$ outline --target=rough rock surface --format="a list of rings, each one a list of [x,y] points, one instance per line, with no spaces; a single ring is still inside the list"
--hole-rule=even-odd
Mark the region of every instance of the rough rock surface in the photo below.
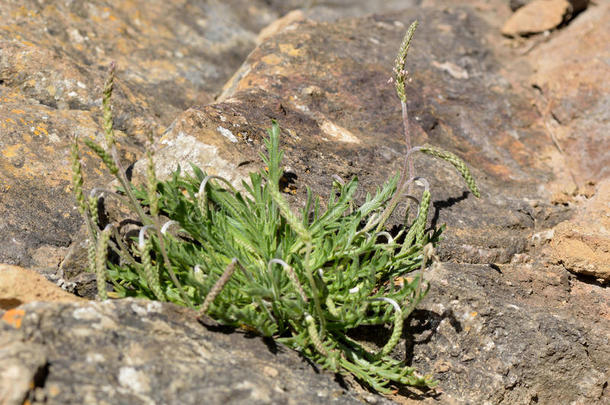
[[[575,287],[575,280],[560,266],[541,268],[534,265],[503,265],[496,267],[481,265],[445,264],[427,274],[433,288],[421,309],[411,318],[411,327],[418,332],[406,345],[406,354],[420,369],[429,370],[437,377],[444,392],[443,403],[539,404],[603,404],[608,400],[607,384],[610,371],[610,303],[607,292],[601,286],[588,286],[583,290]]]
[[[192,61],[162,54],[178,42],[213,37],[208,31],[162,42],[153,55],[129,46],[124,58],[142,72],[140,81],[134,79],[134,70],[119,71],[115,105],[115,126],[140,136],[146,120],[161,128],[173,121],[156,146],[158,168],[162,175],[191,161],[235,181],[260,165],[261,140],[273,117],[281,124],[286,170],[292,174],[293,203],[302,203],[306,185],[319,195],[328,193],[332,175],[359,177],[362,190],[371,191],[399,168],[404,151],[399,104],[389,83],[395,52],[409,23],[416,18],[421,21],[408,60],[412,81],[407,90],[414,144],[431,143],[457,153],[468,162],[484,194],[480,201],[469,194],[451,167],[423,156],[416,157],[416,170],[430,180],[433,199],[432,226],[448,225],[438,253],[445,264],[428,273],[433,288],[411,320],[402,349],[395,352],[440,380],[438,395],[401,391],[392,399],[404,403],[407,398],[438,404],[604,403],[610,401],[609,374],[610,291],[593,277],[575,273],[581,268],[604,268],[581,250],[571,251],[561,246],[573,239],[600,246],[608,240],[599,216],[607,210],[609,107],[608,70],[610,5],[597,1],[566,26],[541,39],[508,40],[499,34],[507,2],[472,0],[472,6],[456,7],[452,0],[426,0],[408,3],[420,7],[398,12],[399,2],[356,1],[341,14],[346,2],[318,2],[271,27],[246,59],[246,50],[208,92],[220,94],[216,103],[192,79],[171,84],[185,104],[165,95],[138,54],[163,59],[176,79]],[[0,115],[2,179],[0,213],[0,259],[56,268],[72,239],[73,263],[51,278],[77,274],[82,266],[82,237],[73,234],[79,225],[67,187],[69,176],[67,165],[65,146],[71,131],[99,137],[99,89],[104,78],[103,61],[86,64],[88,48],[59,59],[35,56],[41,68],[29,68],[25,82],[13,68],[26,45],[7,30],[0,49]],[[90,395],[113,394],[114,402],[179,398],[197,392],[196,383],[181,391],[183,365],[140,356],[141,339],[155,347],[171,340],[172,353],[191,355],[197,342],[219,342],[224,362],[211,363],[220,371],[230,356],[228,339],[238,339],[237,349],[261,344],[259,340],[243,340],[243,335],[207,334],[184,310],[164,305],[156,312],[133,310],[128,305],[148,306],[130,301],[126,303],[78,304],[90,318],[77,319],[65,304],[32,304],[8,310],[2,332],[30,348],[32,361],[18,374],[39,388],[27,393],[35,401],[61,402],[85,385]],[[61,91],[56,106],[42,106],[44,91],[31,76],[39,70],[56,89],[76,72],[83,78],[90,107],[75,109],[69,106],[69,92]],[[10,26],[38,47],[33,55],[62,53],[47,42],[35,17],[8,1],[0,16],[18,21]],[[73,1],[74,16],[59,20],[63,31],[97,29],[107,42],[109,37],[83,4]],[[101,343],[113,372],[82,350],[71,350],[63,334]],[[146,21],[192,21],[154,2]],[[274,369],[309,367],[261,352]],[[141,392],[132,392],[120,384],[121,366],[135,381]],[[338,15],[356,15],[378,6],[385,14],[335,21]],[[35,119],[50,116],[45,130],[61,139],[52,147]],[[294,6],[291,2],[267,2],[275,14],[282,15]],[[139,146],[132,138],[121,137],[122,144],[131,147],[125,157],[134,161]],[[246,381],[266,376],[240,362]],[[253,48],[260,26],[254,24],[244,34]],[[162,37],[160,22],[145,37],[149,44]],[[268,395],[265,382],[243,395]],[[218,393],[236,387],[211,379]],[[133,44],[129,32],[123,31],[112,38]],[[76,291],[91,297],[95,292],[78,282]],[[324,377],[323,386],[348,398]],[[205,7],[222,10],[221,2],[208,2]],[[86,158],[89,173],[101,169]],[[283,385],[282,371],[271,381]],[[53,191],[37,181],[54,182]],[[42,181],[30,173],[48,173]],[[15,345],[10,353],[27,349]],[[166,380],[168,389],[155,384]],[[21,319],[25,326],[14,331]]]
[[[570,220],[558,224],[553,230],[553,236],[550,242],[552,260],[562,265],[571,272],[596,278],[605,283],[610,282],[610,203],[610,181],[606,180],[600,183],[594,196],[585,202],[581,208],[582,213]]]
[[[70,170],[68,146],[72,136],[100,138],[101,91],[109,61],[118,61],[119,69],[113,100],[115,111],[115,124],[127,161],[134,161],[147,131],[164,129],[177,114],[192,105],[209,102],[255,45],[258,31],[279,16],[262,1],[251,1],[248,7],[239,7],[240,1],[206,2],[127,1],[113,4],[103,1],[46,2],[5,0],[0,8],[0,160],[0,262],[29,266],[45,267],[58,265],[45,259],[49,253],[60,260],[81,222],[70,194]],[[95,185],[107,181],[98,163],[85,159],[85,171]]]
[[[102,404],[106,403],[145,404],[298,404],[313,403],[351,404],[363,402],[357,396],[345,390],[327,374],[318,372],[314,366],[303,361],[296,352],[241,332],[232,333],[215,326],[212,320],[208,328],[198,322],[194,311],[168,304],[127,299],[100,303],[66,304],[34,303],[21,306],[22,320],[18,326],[0,321],[0,337],[10,336],[13,343],[0,352],[0,376],[8,372],[8,368],[18,364],[35,386],[27,398],[31,404]],[[384,404],[383,398],[367,395],[373,401]]]
[[[38,344],[30,344],[17,340],[15,334],[9,332],[0,334],[0,402],[4,405],[22,405],[29,392],[35,384],[39,383],[47,361],[44,349]],[[21,310],[7,312],[11,317],[11,312],[19,312],[14,316],[22,316]],[[2,320],[5,321],[4,317],[9,318],[5,315]]]
[[[502,34],[511,37],[521,35],[528,35],[547,31],[556,28],[571,16],[572,7],[567,0],[535,0],[520,8],[514,14],[505,24],[502,29]]]
[[[606,29],[610,22],[610,3],[601,3],[591,7],[563,29],[551,40],[533,49],[528,58],[534,72],[530,80],[531,85],[538,89],[538,106],[546,131],[550,133],[561,152],[562,165],[568,170],[562,177],[570,177],[580,189],[588,182],[594,182],[610,177],[610,121],[610,84],[607,79],[610,75],[610,66],[604,61],[610,59],[610,30]]]
[[[34,301],[47,301],[60,302],[81,301],[81,299],[67,292],[49,281],[36,271],[15,266],[0,264],[0,310],[6,310],[14,308],[22,304]]]

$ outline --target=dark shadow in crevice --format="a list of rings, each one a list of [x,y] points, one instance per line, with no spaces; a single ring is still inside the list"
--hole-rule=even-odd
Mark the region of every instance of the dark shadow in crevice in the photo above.
[[[276,355],[280,352],[280,348],[277,343],[273,338],[269,337],[262,337],[262,341],[266,346],[271,353],[275,355]],[[250,334],[258,337],[259,335],[252,334]]]
[[[580,274],[574,273],[569,270],[566,269],[576,280],[585,284],[592,285],[603,288],[608,287],[597,277],[592,275]]]
[[[0,310],[9,310],[17,307],[23,303],[21,300],[14,298],[2,298],[4,299],[0,299]]]
[[[44,387],[44,386],[49,375],[49,364],[48,362],[38,369],[33,377],[32,381],[34,388],[39,387]]]
[[[36,390],[39,388],[44,388],[47,379],[49,375],[49,363],[47,362],[38,368],[31,381],[30,389],[26,396],[23,403],[32,403],[36,402]]]
[[[207,315],[197,317],[197,321],[203,326],[207,329],[212,332],[226,334],[231,334],[236,332],[237,328],[233,326],[225,325],[218,322]]]
[[[351,388],[342,375],[338,373],[335,373],[334,376],[334,381],[342,388],[347,391],[351,390]]]
[[[432,311],[419,309],[413,312],[409,319],[409,323],[405,328],[406,335],[405,344],[405,360],[407,364],[412,364],[414,356],[414,352],[415,346],[425,344],[430,342],[432,338],[436,333],[441,322],[446,318],[457,333],[459,333],[463,330],[461,324],[451,309],[445,310],[442,314],[438,314]],[[419,341],[415,339],[415,335],[420,335]],[[425,335],[422,339],[421,335]]]
[[[129,164],[125,170],[125,175],[128,180],[129,181],[131,182],[132,181],[133,173],[135,166],[136,162],[131,163],[133,164]]]
[[[500,274],[504,274],[503,273],[500,267],[497,265],[493,263],[489,263],[488,266],[495,271]]]
[[[439,399],[442,393],[432,388],[421,387],[399,386],[396,394],[402,397],[405,397],[414,400],[424,400],[428,398]]]

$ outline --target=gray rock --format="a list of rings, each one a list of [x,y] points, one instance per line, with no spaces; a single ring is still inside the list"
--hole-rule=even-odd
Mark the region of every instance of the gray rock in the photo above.
[[[445,264],[428,273],[432,288],[427,298],[411,319],[411,331],[416,331],[412,338],[408,338],[402,355],[413,359],[413,364],[437,376],[446,403],[466,404],[471,403],[509,404],[550,403],[602,404],[607,402],[606,384],[610,369],[610,323],[608,319],[607,294],[602,287],[592,287],[585,300],[571,289],[572,282],[568,272],[558,267],[545,268],[531,265],[508,265],[495,268],[481,265]]]
[[[44,404],[202,404],[289,404],[322,403],[351,404],[363,401],[333,380],[333,374],[321,372],[289,349],[243,332],[229,333],[210,320],[208,328],[197,321],[194,312],[171,304],[128,299],[99,303],[69,304],[33,303],[19,307],[26,313],[18,330],[0,321],[0,336],[15,339],[10,349],[0,351],[2,372],[30,353],[40,353],[31,366],[20,366],[31,374],[42,366],[46,371],[35,383],[36,388],[29,398],[32,404],[39,404],[38,398],[44,398]],[[379,403],[390,403],[379,397],[373,397]]]
[[[22,405],[27,397],[33,385],[38,384],[45,374],[47,361],[43,346],[36,344],[23,342],[18,340],[18,334],[8,331],[4,333],[0,332],[0,403],[4,405]]]
[[[291,2],[271,3],[272,10],[229,6],[218,2],[200,3],[186,15],[164,3],[142,8],[144,27],[113,34],[105,29],[130,22],[134,14],[119,7],[104,12],[79,2],[58,4],[61,14],[29,1],[23,14],[15,1],[0,9],[4,37],[25,39],[4,44],[0,56],[0,119],[2,166],[0,180],[0,260],[49,265],[57,260],[48,247],[64,252],[81,224],[67,187],[70,177],[66,146],[72,133],[99,138],[99,90],[105,74],[87,55],[120,59],[114,110],[126,161],[136,160],[145,122],[159,129],[174,120],[156,147],[161,175],[191,160],[235,180],[260,166],[261,140],[273,117],[281,124],[286,169],[294,175],[292,203],[302,204],[306,186],[325,196],[334,173],[346,178],[358,175],[362,190],[371,191],[400,167],[404,151],[399,104],[389,83],[394,56],[406,27],[415,17],[421,21],[407,62],[413,79],[407,90],[414,144],[431,143],[455,152],[468,162],[483,191],[483,200],[475,201],[450,167],[419,155],[415,168],[430,180],[433,199],[431,225],[448,224],[438,255],[449,264],[428,273],[433,288],[405,334],[405,344],[395,354],[440,379],[441,395],[424,401],[443,403],[607,403],[609,291],[587,276],[567,274],[561,262],[547,262],[533,238],[541,233],[551,235],[555,225],[575,215],[583,184],[607,178],[608,91],[603,57],[607,54],[607,5],[600,3],[524,57],[501,43],[496,25],[481,17],[485,11],[440,0],[424,2],[426,7],[399,12],[388,2],[390,14],[336,21],[343,5],[347,14],[361,15],[384,2],[318,2],[304,13],[318,22],[298,20],[261,43],[247,58],[260,27],[271,20],[267,17],[296,6]],[[9,353],[6,364],[22,364],[14,398],[27,394],[32,403],[68,403],[198,403],[202,395],[216,402],[265,402],[313,402],[358,400],[323,374],[316,374],[293,353],[282,349],[272,355],[261,340],[240,334],[212,333],[195,322],[190,311],[163,304],[126,301],[97,304],[29,304],[20,330],[0,321],[3,339],[20,342]],[[79,275],[85,258],[74,243],[64,269],[77,293],[94,296],[92,274]],[[91,185],[103,185],[107,178],[94,177],[99,163],[86,157],[84,161]],[[241,26],[233,32],[221,24],[223,14]],[[19,353],[30,353],[30,363],[20,360]],[[233,80],[223,83],[243,61]],[[121,211],[107,205],[113,219]],[[63,52],[49,46],[61,40]],[[82,49],[71,39],[83,37]],[[215,45],[202,51],[205,40]],[[222,89],[217,102],[207,104]]]

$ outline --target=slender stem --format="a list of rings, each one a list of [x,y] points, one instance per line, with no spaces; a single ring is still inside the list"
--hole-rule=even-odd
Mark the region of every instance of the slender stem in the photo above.
[[[125,171],[120,161],[117,149],[113,144],[110,148],[111,155],[118,170],[118,178],[125,191],[126,195],[132,206],[140,218],[144,225],[153,225],[156,234],[158,238],[163,260],[172,281],[175,284],[182,299],[189,307],[193,307],[192,303],[184,291],[182,286],[171,266],[171,263],[167,254],[163,237],[160,231],[159,223],[157,217],[152,218],[147,215],[142,208],[133,194],[131,188],[131,186],[125,175]]]
[[[404,130],[405,142],[407,149],[405,156],[405,161],[398,189],[400,190],[404,184],[406,179],[414,177],[414,164],[409,152],[411,151],[412,147],[410,132],[410,127],[408,115],[408,109],[407,105],[405,101],[401,101],[403,126]],[[407,191],[410,195],[412,185],[410,184]]]
[[[404,162],[400,178],[397,185],[396,191],[380,218],[378,225],[377,231],[380,231],[385,222],[398,203],[398,199],[402,196],[402,190],[407,182],[407,179],[413,179],[415,171],[413,160],[411,156],[413,152],[422,149],[419,147],[412,147],[408,114],[408,108],[406,102],[401,100],[402,117],[403,123],[405,142],[407,149],[404,159]],[[408,182],[407,194],[411,194],[412,188],[412,182]]]
[[[199,311],[199,317],[202,317],[206,313],[210,306],[217,296],[222,290],[233,274],[237,263],[237,258],[233,258],[224,271],[221,276],[216,282],[211,289],[205,299]]]

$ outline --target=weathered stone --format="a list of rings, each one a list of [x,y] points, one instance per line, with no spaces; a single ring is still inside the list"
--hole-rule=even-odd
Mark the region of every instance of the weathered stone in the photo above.
[[[603,61],[610,58],[610,32],[606,27],[610,25],[610,3],[600,3],[583,13],[567,27],[559,32],[553,40],[543,44],[532,51],[528,58],[535,72],[529,82],[539,90],[539,107],[545,127],[561,152],[559,158],[565,169],[562,177],[575,181],[580,189],[589,182],[594,182],[610,176],[610,107],[610,66]]]
[[[32,270],[4,264],[0,264],[0,309],[10,309],[18,306],[22,304],[34,301],[51,301],[62,302],[79,301],[80,299],[48,281],[40,274]]]
[[[568,0],[572,7],[573,12],[575,13],[579,12],[583,10],[588,6],[589,0]],[[518,9],[534,1],[535,0],[510,0],[509,5],[512,11],[516,11]]]
[[[419,369],[433,372],[438,379],[443,390],[442,403],[455,404],[526,404],[535,403],[580,404],[607,403],[606,388],[610,362],[610,301],[606,289],[589,285],[586,294],[574,289],[569,273],[558,266],[545,268],[529,264],[505,265],[494,268],[482,265],[444,264],[427,273],[432,286],[429,295],[411,319],[411,331],[417,331],[413,339],[407,339],[406,348],[400,355],[410,357]]]
[[[580,207],[581,212],[572,219],[561,223],[554,228],[554,234],[550,244],[552,260],[561,264],[571,272],[597,278],[605,282],[610,282],[610,180],[606,180],[598,185],[597,191],[593,197]]]
[[[168,404],[223,404],[227,403],[268,404],[284,403],[288,404],[321,403],[351,404],[363,401],[333,380],[332,374],[318,371],[295,352],[284,347],[243,332],[229,333],[210,321],[211,326],[205,327],[197,321],[195,312],[171,304],[129,299],[99,303],[65,304],[33,303],[19,307],[25,313],[19,329],[0,321],[0,336],[11,336],[26,351],[43,350],[46,355],[46,372],[34,385],[36,389],[28,398],[32,404],[122,403],[139,404],[163,403]],[[379,397],[371,397],[377,403],[390,403]],[[22,352],[10,352],[12,357],[23,356]]]
[[[45,368],[47,361],[43,347],[37,344],[26,343],[19,341],[19,337],[16,333],[4,332],[0,332],[0,403],[4,405],[20,405],[24,404],[31,389],[38,384],[45,373]]]
[[[570,17],[572,8],[570,4],[567,0],[535,0],[516,11],[503,26],[501,31],[503,35],[511,37],[522,35],[529,35],[551,30],[556,28]]]
[[[396,12],[403,2],[324,2],[302,11],[309,21],[295,13],[270,31],[229,82],[232,70],[222,71],[223,78],[206,82],[206,66],[196,48],[206,39],[224,37],[220,15],[208,12],[217,36],[198,28],[194,6],[151,3],[149,10],[134,3],[107,11],[128,26],[120,35],[105,29],[113,24],[91,11],[96,7],[75,2],[53,6],[77,21],[77,32],[90,38],[80,50],[70,43],[63,52],[52,47],[56,37],[68,39],[72,20],[59,19],[62,35],[44,33],[39,17],[51,9],[31,2],[42,14],[21,12],[13,1],[2,6],[0,17],[12,19],[0,51],[0,108],[1,154],[0,254],[53,267],[70,240],[84,241],[67,186],[70,177],[66,146],[70,132],[99,137],[99,92],[106,73],[99,69],[106,60],[91,65],[87,53],[120,61],[114,108],[121,146],[127,146],[126,161],[135,161],[146,124],[160,129],[181,112],[156,145],[157,166],[161,175],[192,162],[235,181],[261,166],[262,139],[273,117],[280,122],[286,169],[293,177],[291,203],[302,204],[306,186],[322,196],[329,192],[333,173],[348,178],[358,174],[362,190],[371,191],[401,166],[404,153],[399,104],[389,80],[395,52],[409,23],[417,17],[420,21],[407,64],[412,78],[407,91],[414,143],[436,144],[465,158],[483,190],[483,199],[475,202],[451,167],[417,155],[416,171],[430,180],[433,198],[432,225],[448,224],[438,255],[445,261],[455,261],[428,273],[433,288],[410,322],[405,350],[394,353],[439,379],[442,395],[425,401],[442,404],[491,403],[607,403],[609,292],[588,277],[573,276],[548,253],[565,228],[599,226],[593,220],[609,200],[600,191],[587,203],[591,181],[601,188],[608,173],[608,72],[602,61],[608,54],[608,4],[596,3],[569,25],[538,42],[524,40],[525,51],[504,46],[497,34],[508,10],[503,0],[473,1],[471,7],[458,7],[450,0],[423,0],[422,8]],[[122,303],[78,304],[80,320],[63,304],[29,304],[23,319],[8,311],[9,324],[25,323],[21,330],[0,322],[10,339],[27,345],[39,344],[49,366],[46,380],[34,378],[33,402],[161,402],[197,403],[200,387],[215,398],[245,402],[277,385],[299,389],[311,379],[283,372],[303,366],[282,349],[276,358],[264,351],[262,367],[228,351],[229,346],[258,353],[262,342],[207,331],[194,322],[189,311],[166,305],[132,302],[139,310]],[[86,263],[75,242],[67,253],[73,265],[62,268],[78,294],[94,297],[93,274],[79,272]],[[216,55],[219,65],[246,57],[240,42],[228,34],[229,44]],[[143,9],[142,50],[133,39],[131,8]],[[243,19],[244,40],[253,46],[263,18]],[[388,10],[392,14],[335,21],[344,6],[346,14]],[[224,386],[215,371],[228,363],[235,382]],[[38,357],[20,378],[28,387],[43,358]],[[296,5],[290,2],[269,2],[274,13],[283,14]],[[160,59],[173,79],[164,87],[161,68],[149,61]],[[77,347],[100,347],[108,366],[93,352],[71,348],[74,340]],[[83,157],[88,175],[102,169],[96,161]],[[124,214],[107,200],[103,204],[113,218]],[[58,90],[54,93],[39,84],[37,72]],[[265,16],[253,7],[241,7],[237,13]],[[282,402],[296,391],[269,393]],[[34,46],[29,49],[9,30],[16,30]],[[200,6],[227,10],[224,4],[210,2]],[[171,347],[172,362],[149,354],[166,354]],[[106,179],[90,177],[90,185],[102,186]],[[297,397],[312,403],[310,394],[297,390]],[[220,356],[206,364],[209,349]],[[191,63],[201,69],[191,75],[186,74]],[[238,385],[241,377],[259,387]],[[218,102],[205,105],[222,88]],[[403,205],[392,222],[402,220]],[[40,172],[54,189],[39,181]],[[61,283],[61,277],[48,272],[48,277]],[[183,65],[175,46],[186,56]],[[235,44],[239,58],[230,56]],[[395,399],[405,402],[404,390]]]
[[[138,0],[110,5],[103,1],[49,2],[6,0],[0,9],[0,203],[0,262],[42,267],[58,265],[48,262],[39,248],[61,260],[81,221],[70,194],[69,142],[72,136],[101,138],[100,118],[101,88],[104,82],[108,63],[115,59],[119,66],[113,99],[115,128],[126,160],[133,162],[141,149],[142,142],[148,131],[160,132],[180,112],[192,105],[209,102],[254,46],[259,30],[277,17],[277,13],[262,1],[251,2],[248,7],[241,7],[239,1],[184,3]],[[99,184],[109,180],[98,163],[85,158],[85,173],[92,183]]]

